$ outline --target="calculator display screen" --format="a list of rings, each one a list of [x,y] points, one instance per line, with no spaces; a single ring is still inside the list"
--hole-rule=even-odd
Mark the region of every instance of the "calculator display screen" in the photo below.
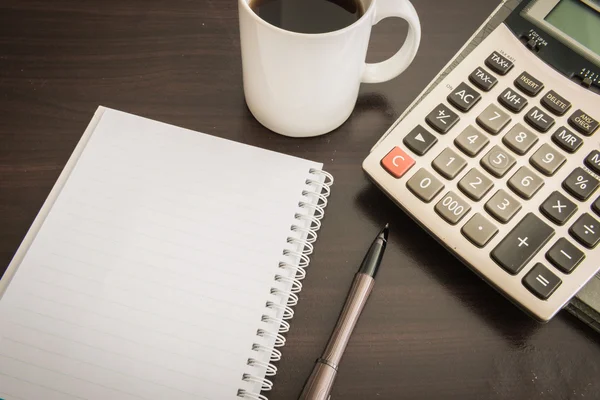
[[[561,0],[550,12],[545,18],[546,21],[599,56],[600,54],[600,1],[589,1],[585,2],[577,0]]]
[[[523,16],[566,45],[600,67],[600,0],[532,0],[522,11]]]

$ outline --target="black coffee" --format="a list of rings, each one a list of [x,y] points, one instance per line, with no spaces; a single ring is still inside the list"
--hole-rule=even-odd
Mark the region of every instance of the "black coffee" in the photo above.
[[[250,0],[249,5],[256,14],[269,23],[283,29],[295,32],[313,34],[330,32],[345,28],[358,20],[364,13],[361,0]]]

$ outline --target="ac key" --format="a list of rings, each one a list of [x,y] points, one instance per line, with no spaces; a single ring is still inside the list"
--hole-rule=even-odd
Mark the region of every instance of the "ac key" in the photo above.
[[[448,102],[449,102],[458,109],[464,112],[469,111],[481,98],[481,94],[476,91],[467,84],[463,82],[447,97]]]

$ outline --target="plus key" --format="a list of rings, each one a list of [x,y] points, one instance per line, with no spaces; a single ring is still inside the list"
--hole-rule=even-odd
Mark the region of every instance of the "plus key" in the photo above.
[[[503,268],[509,273],[513,275],[518,274],[527,264],[554,235],[554,230],[540,219],[534,213],[528,213],[516,226],[498,245],[491,253],[491,257]]]

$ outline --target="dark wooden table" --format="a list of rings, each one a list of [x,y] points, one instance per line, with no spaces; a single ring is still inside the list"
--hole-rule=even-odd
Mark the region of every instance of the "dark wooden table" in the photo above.
[[[34,0],[3,0],[0,4],[0,274],[5,269],[98,105],[103,105],[207,133],[322,162],[337,180],[294,322],[270,399],[294,399],[328,338],[357,266],[376,231],[388,220],[392,226],[391,240],[377,285],[347,350],[333,394],[334,399],[600,399],[600,337],[564,311],[546,326],[532,321],[457,261],[369,183],[360,168],[368,150],[468,38],[496,5],[495,0],[467,1],[414,0],[423,26],[423,41],[415,62],[402,76],[386,84],[363,85],[356,109],[350,119],[335,132],[313,139],[294,140],[271,133],[257,123],[246,108],[243,97],[236,0]],[[398,47],[407,27],[400,21],[386,20],[374,29],[369,56],[370,61],[386,59]]]

